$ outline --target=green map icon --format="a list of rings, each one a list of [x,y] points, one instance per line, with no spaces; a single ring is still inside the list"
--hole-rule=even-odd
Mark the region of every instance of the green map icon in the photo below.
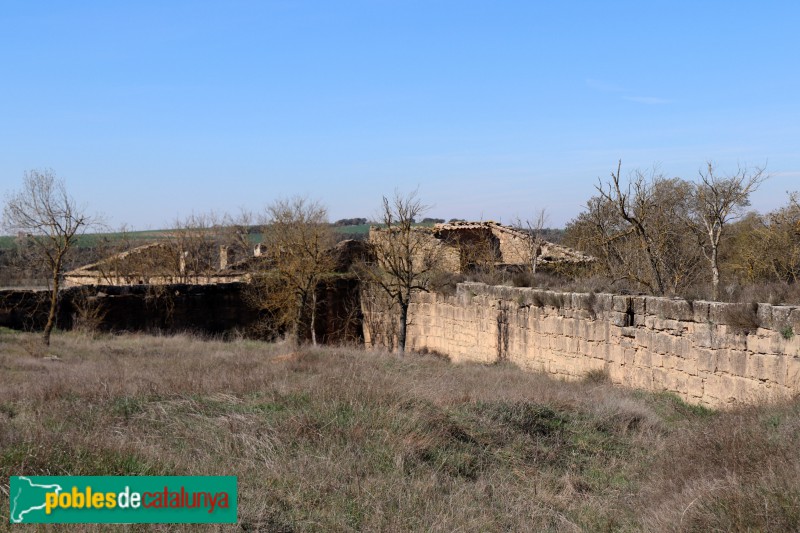
[[[36,521],[37,517],[45,514],[45,494],[54,492],[58,494],[63,490],[61,486],[57,484],[40,484],[33,482],[30,478],[22,476],[15,476],[11,478],[10,489],[10,521],[13,523],[24,523],[27,521]]]

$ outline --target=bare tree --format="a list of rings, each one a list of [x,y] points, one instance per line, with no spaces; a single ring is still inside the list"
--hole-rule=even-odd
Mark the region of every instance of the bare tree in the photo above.
[[[653,201],[650,184],[652,180],[648,180],[645,174],[637,171],[629,182],[624,192],[620,184],[621,172],[621,161],[620,159],[616,173],[611,172],[611,181],[606,184],[600,183],[595,187],[603,198],[613,205],[618,215],[627,223],[631,230],[637,237],[650,266],[654,291],[658,294],[664,294],[665,286],[661,271],[658,264],[653,243],[653,235],[647,226],[646,220],[649,212],[656,207]]]
[[[428,291],[433,276],[437,271],[444,246],[434,238],[429,228],[414,228],[414,221],[429,209],[417,196],[417,190],[403,196],[397,190],[392,198],[382,197],[381,227],[371,233],[370,238],[376,260],[374,267],[363,269],[366,280],[380,287],[392,302],[399,307],[399,317],[397,339],[398,352],[405,352],[408,323],[408,312],[413,294]]]
[[[223,233],[220,217],[211,211],[207,213],[193,213],[183,218],[177,218],[173,223],[173,230],[168,234],[165,244],[170,256],[166,265],[171,273],[174,280],[181,283],[200,283],[209,282],[212,275],[218,271],[219,263],[219,247],[222,241],[221,233]]]
[[[595,266],[616,281],[630,281],[653,294],[675,293],[701,278],[703,257],[695,237],[687,228],[685,222],[690,212],[692,184],[678,178],[666,178],[655,170],[647,174],[636,170],[625,184],[621,183],[619,166],[609,182],[596,187],[600,194],[590,199],[586,210],[568,225],[566,240],[571,244],[587,251],[599,259]]]
[[[539,209],[533,218],[522,221],[518,216],[512,225],[518,229],[528,234],[529,238],[522,243],[524,247],[523,253],[528,259],[528,266],[532,275],[535,277],[539,260],[542,253],[542,248],[546,242],[544,238],[544,230],[549,218],[546,208]]]
[[[709,162],[706,169],[699,172],[700,181],[694,185],[692,217],[689,222],[695,230],[704,236],[702,250],[708,261],[711,270],[712,296],[715,300],[719,297],[720,272],[719,263],[719,250],[722,237],[728,223],[740,217],[744,208],[750,205],[749,197],[768,177],[763,167],[748,168],[740,166],[734,174],[722,177],[716,174],[713,164]]]
[[[324,277],[334,269],[334,258],[330,250],[334,244],[334,237],[328,220],[326,208],[318,202],[302,197],[295,197],[276,201],[267,207],[267,217],[263,232],[265,249],[261,271],[253,278],[255,304],[271,314],[274,320],[288,328],[298,343],[310,336],[312,343],[316,344],[317,287]]]
[[[225,214],[223,218],[222,227],[222,245],[227,247],[227,251],[234,261],[243,259],[252,255],[255,242],[253,239],[261,229],[256,223],[254,214],[243,208],[235,215]]]
[[[57,178],[51,170],[38,171],[34,170],[25,174],[21,189],[11,194],[7,199],[3,213],[4,226],[7,230],[25,233],[37,251],[36,259],[47,266],[50,277],[50,307],[43,335],[43,343],[49,346],[51,333],[55,323],[59,299],[60,284],[67,255],[74,247],[80,234],[93,225],[97,223],[96,219],[86,214],[84,208],[76,204],[75,200],[68,194],[63,181]]]

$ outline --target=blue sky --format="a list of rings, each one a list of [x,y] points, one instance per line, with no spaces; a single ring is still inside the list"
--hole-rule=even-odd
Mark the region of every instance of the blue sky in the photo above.
[[[766,165],[773,177],[753,198],[753,206],[765,211],[785,203],[785,190],[800,190],[800,2],[567,2],[439,0],[237,1],[44,2],[5,0],[0,11],[0,192],[17,187],[26,169],[52,168],[90,211],[103,211],[111,224],[154,229],[192,211],[258,209],[278,197],[302,193],[326,202],[332,219],[375,215],[382,195],[418,188],[433,217],[506,220],[548,208],[551,224],[560,227],[580,211],[599,177],[606,177],[622,158],[624,171],[658,165],[666,175],[693,178],[708,159],[727,171],[741,165]]]

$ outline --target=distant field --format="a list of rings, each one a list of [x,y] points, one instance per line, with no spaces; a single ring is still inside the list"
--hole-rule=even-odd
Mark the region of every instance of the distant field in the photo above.
[[[365,235],[369,233],[370,224],[365,224],[363,225],[343,226],[335,227],[334,230],[338,233],[346,235]]]
[[[777,406],[714,412],[686,405],[674,396],[630,391],[607,384],[600,375],[569,384],[505,365],[454,365],[441,358],[411,354],[404,357],[349,348],[304,348],[250,341],[206,341],[192,337],[55,335],[50,350],[43,351],[35,335],[0,330],[0,530],[17,530],[9,524],[8,478],[14,475],[238,475],[240,531],[799,531],[800,519],[800,400]],[[216,531],[220,528],[191,525],[164,528],[171,531]],[[82,531],[117,530],[112,526],[85,526]],[[147,527],[129,526],[119,531],[148,531]],[[54,354],[59,360],[43,360],[43,354]]]
[[[123,238],[123,236],[135,241],[145,241],[165,239],[172,230],[166,229],[154,230],[133,231],[125,233],[115,232],[107,233],[87,234],[80,237],[78,243],[78,247],[91,247],[100,239],[106,238],[112,240]],[[370,224],[365,225],[343,226],[333,228],[335,232],[346,235],[366,235],[369,231]],[[0,236],[0,249],[10,249],[14,247],[15,237],[9,236]],[[249,236],[251,242],[255,244],[261,241],[261,233],[251,233]]]
[[[78,247],[92,247],[101,239],[117,240],[126,237],[132,240],[156,240],[165,238],[170,230],[144,230],[142,231],[135,231],[124,233],[119,232],[101,233],[92,233],[79,236],[78,243]],[[0,236],[0,249],[9,249],[14,247],[15,237],[9,236]]]
[[[81,236],[78,242],[79,247],[92,247],[99,239],[106,238],[112,240],[119,239],[125,236],[129,239],[136,241],[146,241],[164,239],[173,230],[165,229],[153,230],[132,231],[123,234],[118,232],[91,234]],[[342,226],[333,227],[333,231],[346,236],[362,236],[368,234],[371,224],[364,224],[360,225]],[[559,242],[564,230],[554,229],[547,229],[544,237],[555,242]],[[10,236],[0,236],[0,249],[8,249],[13,248],[15,238]],[[251,243],[255,244],[261,241],[261,233],[251,233],[249,236]],[[431,227],[434,223],[420,223],[414,225],[421,227]]]

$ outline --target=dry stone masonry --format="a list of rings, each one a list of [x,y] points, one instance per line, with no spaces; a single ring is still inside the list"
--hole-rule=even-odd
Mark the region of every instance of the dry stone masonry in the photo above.
[[[426,349],[448,355],[455,361],[493,362],[505,359],[529,370],[540,371],[567,379],[580,379],[592,371],[605,371],[614,383],[654,391],[669,391],[692,403],[716,407],[788,398],[800,392],[800,340],[793,332],[800,332],[800,307],[760,305],[751,309],[741,305],[643,296],[590,295],[468,283],[458,285],[456,295],[419,294],[411,306],[407,347],[415,350]],[[750,313],[745,320],[737,317],[737,313]],[[365,327],[366,343],[370,343],[369,333]]]

